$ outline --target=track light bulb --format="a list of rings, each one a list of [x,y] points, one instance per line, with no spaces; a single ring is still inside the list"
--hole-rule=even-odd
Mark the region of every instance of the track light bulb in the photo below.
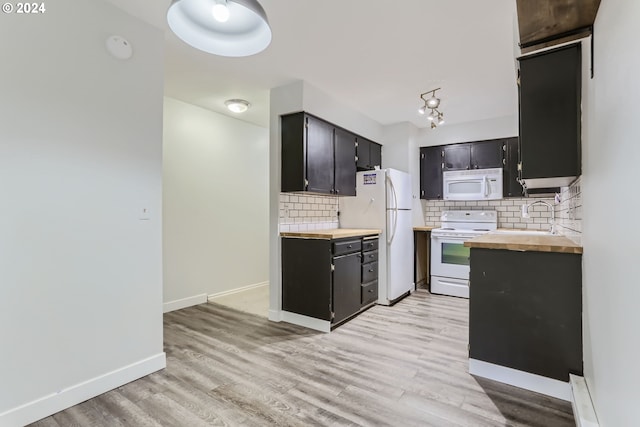
[[[426,111],[426,106],[423,106],[418,110],[419,114],[424,115]]]
[[[445,122],[443,115],[443,113],[441,113],[438,115],[438,119],[437,124],[440,125],[444,124]]]
[[[226,0],[221,1],[217,1],[214,5],[212,9],[212,13],[215,20],[219,22],[225,22],[229,20],[230,14],[227,4]]]
[[[433,109],[438,107],[440,103],[440,99],[435,97],[435,94],[431,96],[426,102],[427,107]]]

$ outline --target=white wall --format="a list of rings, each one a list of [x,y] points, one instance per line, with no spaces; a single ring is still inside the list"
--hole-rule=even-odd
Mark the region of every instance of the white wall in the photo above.
[[[492,119],[453,124],[445,124],[433,129],[428,127],[421,129],[418,138],[418,146],[422,147],[483,140],[517,136],[519,133],[517,111],[514,111],[514,115]]]
[[[281,297],[281,261],[279,229],[279,200],[281,184],[281,141],[280,116],[289,113],[303,111],[313,114],[330,122],[377,142],[382,141],[383,137],[383,128],[380,124],[358,112],[315,87],[304,81],[298,81],[284,86],[272,89],[270,93],[269,174],[269,257],[270,299],[269,319],[280,321]]]
[[[36,16],[2,14],[0,30],[0,95],[0,384],[0,426],[23,425],[164,367],[165,362],[162,343],[161,187],[162,147],[163,33],[101,1],[58,0],[47,4],[47,13]],[[105,38],[112,34],[124,35],[132,44],[136,52],[130,61],[116,60],[105,52]],[[139,220],[142,208],[150,209],[150,220]]]
[[[396,124],[383,127],[383,167],[388,168],[393,168],[407,172],[412,176],[412,197],[413,201],[412,210],[412,221],[414,226],[424,226],[424,216],[423,205],[420,201],[420,168],[418,138],[422,130],[411,123],[406,122]]]
[[[163,191],[164,289],[165,307],[178,301],[201,295],[210,295],[268,281],[268,129],[257,126],[170,98],[165,98]]]
[[[584,298],[584,349],[585,375],[601,425],[606,427],[634,426],[638,424],[638,403],[640,399],[640,364],[637,359],[640,354],[640,311],[637,306],[640,299],[638,249],[639,228],[637,214],[640,210],[640,198],[636,196],[638,163],[640,158],[640,105],[637,101],[640,85],[637,75],[640,68],[640,52],[637,46],[640,17],[640,2],[623,0],[608,0],[601,3],[595,25],[595,78],[588,81],[588,90],[583,101],[583,141],[583,192]],[[588,69],[584,69],[583,76],[588,79]]]

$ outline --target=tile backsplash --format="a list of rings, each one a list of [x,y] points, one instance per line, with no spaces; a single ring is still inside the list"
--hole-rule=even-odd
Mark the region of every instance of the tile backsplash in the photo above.
[[[558,227],[558,231],[577,243],[581,245],[582,217],[582,207],[581,184],[580,178],[568,187],[562,188],[561,195],[561,201],[556,207],[556,215]]]
[[[498,213],[498,228],[515,228],[537,230],[548,230],[550,226],[551,211],[546,205],[535,205],[529,209],[530,218],[521,218],[521,206],[526,203],[530,203],[536,200],[543,200],[549,203],[553,204],[553,198],[505,198],[507,199],[484,201],[444,201],[422,200],[426,226],[440,226],[440,216],[442,211],[447,210],[496,210]]]
[[[501,200],[483,201],[446,201],[422,200],[426,226],[440,227],[440,216],[443,210],[496,210],[498,214],[498,228],[513,228],[537,230],[549,230],[550,226],[551,212],[547,206],[539,204],[529,208],[530,218],[521,218],[521,206],[538,200],[542,200],[555,206],[555,211],[557,230],[580,245],[582,222],[582,210],[581,187],[580,178],[570,186],[562,188],[560,194],[560,203],[555,203],[554,197],[536,198],[532,197],[526,198],[506,198]]]
[[[515,228],[537,230],[548,230],[550,226],[551,212],[547,206],[540,204],[530,208],[530,218],[521,218],[521,206],[539,199],[555,205],[556,223],[558,231],[581,245],[582,215],[581,180],[577,179],[571,186],[562,188],[560,195],[560,203],[556,203],[552,197],[540,198],[508,198],[500,200],[486,201],[445,201],[421,200],[424,213],[424,225],[440,227],[440,215],[443,210],[496,210],[498,214],[498,228]],[[335,196],[312,195],[304,193],[281,193],[279,204],[279,231],[302,231],[335,228],[339,227],[338,216],[339,198]]]
[[[280,231],[304,231],[322,229],[338,228],[338,197],[334,196],[329,196],[311,195],[303,193],[280,193],[279,210],[279,227]]]

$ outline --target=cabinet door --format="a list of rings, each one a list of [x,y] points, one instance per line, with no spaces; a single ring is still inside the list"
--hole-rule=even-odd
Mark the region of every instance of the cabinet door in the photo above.
[[[489,141],[485,141],[475,142],[470,144],[470,156],[471,160],[470,165],[472,169],[476,169],[499,168],[503,167],[503,140],[493,140]]]
[[[518,138],[515,137],[504,140],[504,150],[505,160],[503,182],[503,193],[504,197],[523,197],[523,189],[518,180]]]
[[[332,258],[331,251],[331,242],[328,240],[314,239],[282,238],[282,309],[286,311],[320,319],[330,321],[332,308],[331,289],[332,274],[331,269]]]
[[[522,179],[562,177],[579,176],[581,171],[580,137],[581,121],[581,51],[580,44],[573,45],[522,58],[520,60],[520,153],[522,164]]]
[[[452,145],[444,146],[444,171],[455,170],[464,170],[470,168],[470,144],[456,144]]]
[[[306,157],[306,174],[308,182],[307,190],[312,192],[323,193],[332,193],[334,186],[334,161],[333,140],[334,128],[331,124],[315,118],[311,116],[306,116],[306,146],[307,150]]]
[[[335,128],[335,135],[334,145],[335,153],[335,178],[334,193],[339,195],[350,196],[356,196],[356,136],[349,132],[340,128]]]
[[[381,156],[382,146],[379,144],[372,142],[370,144],[369,157],[370,155],[370,166],[372,169],[376,167],[377,166],[381,167]]]
[[[358,312],[361,307],[361,285],[360,278],[361,256],[359,252],[347,255],[333,258],[333,263],[335,267],[333,274],[333,304],[334,318],[333,323],[337,323]]]
[[[282,143],[281,154],[282,161],[281,168],[281,191],[285,192],[302,191],[306,190],[305,182],[306,176],[305,168],[306,160],[305,140],[306,134],[306,119],[304,113],[296,113],[292,114],[281,116],[281,139]]]
[[[358,137],[357,140],[358,145],[357,148],[357,170],[369,170],[371,162],[370,161],[370,147],[372,142],[362,137]]]
[[[434,199],[442,199],[442,146],[436,146],[432,147],[420,147],[420,198],[429,200]]]

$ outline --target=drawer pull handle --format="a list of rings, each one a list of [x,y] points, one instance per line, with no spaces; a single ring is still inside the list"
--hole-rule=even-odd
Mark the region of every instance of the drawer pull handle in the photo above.
[[[371,290],[368,290],[369,293],[373,293],[373,289],[369,289]]]
[[[367,270],[370,272],[371,272],[375,271],[372,269]]]
[[[372,254],[371,253],[370,258],[374,258],[374,255]]]
[[[352,245],[348,245],[347,248],[350,249],[352,248]]]

